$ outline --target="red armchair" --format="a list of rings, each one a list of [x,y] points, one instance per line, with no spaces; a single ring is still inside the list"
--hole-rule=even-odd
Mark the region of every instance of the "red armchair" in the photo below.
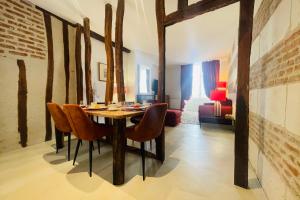
[[[228,99],[226,101],[222,101],[220,102],[222,106],[221,107],[221,116],[217,117],[215,116],[214,111],[214,105],[213,103],[209,103],[202,105],[199,106],[198,115],[199,113],[199,122],[201,126],[201,123],[213,123],[224,124],[228,124],[228,125],[232,123],[231,120],[227,119],[225,119],[225,115],[230,114],[232,114],[232,101]]]

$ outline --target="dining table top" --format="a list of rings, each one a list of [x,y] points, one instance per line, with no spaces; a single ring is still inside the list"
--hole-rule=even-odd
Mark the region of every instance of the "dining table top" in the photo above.
[[[101,117],[104,117],[114,119],[120,119],[137,116],[141,115],[146,111],[144,110],[122,110],[121,108],[117,110],[104,110],[98,109],[100,110],[94,109],[84,109],[85,112],[89,115]]]

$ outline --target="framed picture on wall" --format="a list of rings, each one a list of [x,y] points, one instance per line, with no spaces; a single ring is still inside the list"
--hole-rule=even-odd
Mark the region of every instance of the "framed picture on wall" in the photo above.
[[[98,62],[100,63],[98,63],[99,75],[99,81],[106,81],[107,79],[107,65],[103,63]]]

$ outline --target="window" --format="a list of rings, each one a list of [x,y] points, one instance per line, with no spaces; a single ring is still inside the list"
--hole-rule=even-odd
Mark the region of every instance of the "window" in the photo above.
[[[193,75],[192,92],[192,98],[207,98],[205,94],[204,86],[203,81],[202,66],[199,64],[193,64]]]
[[[151,69],[148,67],[143,65],[139,65],[138,68],[138,90],[139,94],[150,94],[151,92]]]

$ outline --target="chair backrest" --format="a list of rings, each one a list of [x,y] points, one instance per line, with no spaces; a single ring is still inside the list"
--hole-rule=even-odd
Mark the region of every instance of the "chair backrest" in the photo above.
[[[60,131],[63,132],[68,133],[72,132],[72,130],[67,118],[61,107],[58,104],[54,103],[47,103],[47,107],[55,123],[55,127]]]
[[[135,130],[141,133],[142,135],[141,137],[145,139],[145,140],[149,140],[158,137],[161,133],[162,129],[164,125],[165,118],[167,111],[167,103],[158,103],[149,107],[146,111],[142,119],[138,125],[137,125]]]
[[[93,140],[94,136],[94,127],[93,123],[86,114],[80,106],[76,104],[66,104],[64,105],[63,106],[63,110],[66,114],[68,120],[72,128],[73,132],[74,135],[80,139],[85,140]]]

